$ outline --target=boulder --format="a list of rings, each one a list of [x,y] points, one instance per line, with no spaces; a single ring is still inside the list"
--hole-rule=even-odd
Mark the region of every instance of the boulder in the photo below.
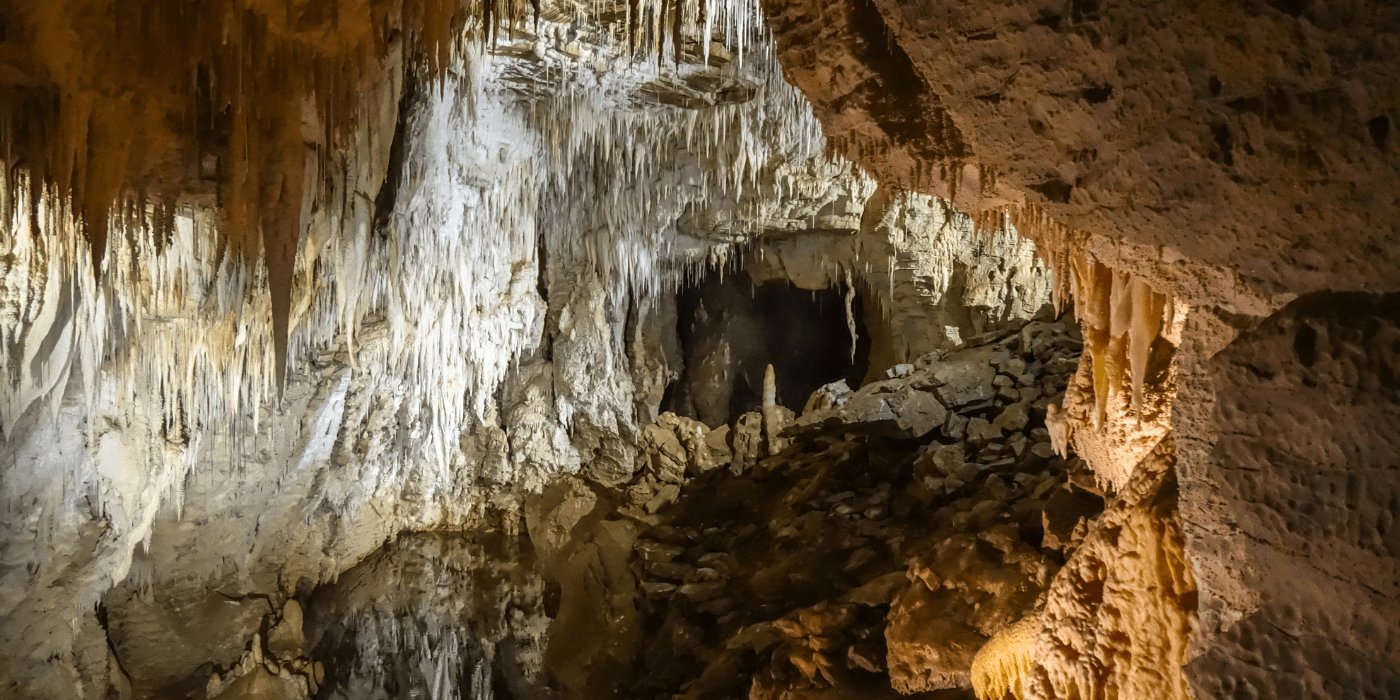
[[[982,418],[973,418],[969,420],[967,428],[967,438],[969,441],[981,444],[992,440],[996,440],[1002,438],[1002,429],[998,426]]]
[[[1018,432],[1024,429],[1029,419],[1030,412],[1028,402],[1018,402],[1008,405],[991,423],[1000,429],[1010,432]]]
[[[950,408],[962,407],[992,399],[995,389],[993,382],[997,374],[993,362],[1009,360],[1009,353],[1003,349],[992,347],[978,347],[951,354],[931,368],[932,378],[938,385],[935,390],[940,400]]]
[[[638,442],[638,456],[642,463],[642,468],[660,481],[672,483],[683,483],[688,461],[686,451],[672,430],[658,423],[645,426]]]
[[[922,437],[934,429],[942,426],[947,419],[948,411],[932,394],[906,386],[885,400],[896,415],[895,422],[903,436],[913,438]]]
[[[944,476],[951,475],[967,461],[965,448],[961,444],[941,445],[930,453],[930,464]]]
[[[284,605],[281,614],[281,620],[268,632],[267,645],[268,651],[280,659],[289,661],[303,655],[306,640],[303,631],[303,613],[300,605],[295,599],[288,599]]]
[[[735,425],[732,442],[733,458],[729,470],[736,475],[749,470],[755,465],[762,454],[763,433],[762,428],[763,421],[761,413],[756,412],[748,412],[739,417]]]
[[[966,431],[969,421],[967,417],[957,413],[949,412],[943,427],[943,435],[949,439],[958,440],[964,439],[967,433]]]

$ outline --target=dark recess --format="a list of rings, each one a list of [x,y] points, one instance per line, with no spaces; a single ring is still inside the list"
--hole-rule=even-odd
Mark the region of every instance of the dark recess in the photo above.
[[[1074,186],[1059,179],[1052,179],[1030,186],[1030,188],[1045,197],[1047,200],[1058,203],[1068,203]]]
[[[1105,102],[1110,98],[1113,92],[1112,86],[1101,86],[1097,87],[1085,89],[1082,94],[1085,101],[1091,104],[1097,104]]]
[[[1268,4],[1275,9],[1292,17],[1300,17],[1307,8],[1307,0],[1271,0]]]
[[[1210,125],[1211,132],[1216,147],[1212,151],[1210,159],[1228,166],[1233,165],[1233,158],[1232,154],[1233,148],[1231,131],[1228,125],[1223,123]]]
[[[1294,344],[1294,350],[1299,360],[1305,368],[1310,368],[1314,365],[1317,355],[1316,343],[1318,335],[1316,330],[1306,324],[1301,324],[1295,333]]]
[[[403,175],[406,154],[405,137],[409,117],[418,101],[427,97],[420,95],[413,72],[409,71],[406,76],[398,109],[398,116],[391,145],[385,179],[374,201],[373,231],[386,239],[389,218],[394,208]]]
[[[1093,16],[1099,11],[1100,7],[1099,0],[1071,0],[1070,5],[1070,13],[1072,22],[1077,23],[1083,22],[1087,18],[1093,19]]]
[[[1375,145],[1379,148],[1383,148],[1389,133],[1391,125],[1390,120],[1387,116],[1379,116],[1368,121],[1368,130]]]
[[[677,297],[678,332],[685,361],[681,379],[668,387],[661,408],[709,422],[736,417],[761,406],[765,367],[771,363],[775,368],[778,403],[799,412],[812,392],[826,384],[844,379],[855,389],[864,375],[869,338],[863,323],[863,309],[858,295],[852,304],[859,338],[855,364],[851,360],[851,346],[843,290],[829,289],[815,291],[800,289],[784,282],[755,285],[744,271],[710,269],[696,284],[682,288]],[[730,392],[728,416],[704,416],[696,389],[705,380],[699,374],[704,358],[715,352],[721,337],[729,349],[728,364]]]

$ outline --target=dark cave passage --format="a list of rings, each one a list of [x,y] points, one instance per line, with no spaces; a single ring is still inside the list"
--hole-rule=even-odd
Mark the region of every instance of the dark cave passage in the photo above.
[[[854,354],[845,297],[839,289],[807,290],[785,283],[754,284],[749,274],[732,266],[710,267],[698,282],[682,288],[677,296],[678,331],[685,363],[680,378],[669,388],[661,409],[715,426],[761,406],[765,369],[771,363],[775,370],[777,403],[799,411],[816,388],[844,379],[851,387],[858,387],[867,370],[870,345],[861,298],[856,294],[850,310],[857,336]]]

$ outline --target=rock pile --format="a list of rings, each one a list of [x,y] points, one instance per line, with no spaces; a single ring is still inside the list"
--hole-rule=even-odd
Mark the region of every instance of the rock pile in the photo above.
[[[644,526],[630,567],[638,583],[643,638],[639,659],[619,694],[638,697],[715,697],[747,694],[755,700],[812,697],[836,686],[878,695],[971,687],[971,660],[987,640],[1037,608],[1047,586],[1103,509],[1103,493],[1080,460],[1056,455],[1044,419],[1077,366],[1082,341],[1073,327],[1062,322],[1033,322],[1015,331],[970,340],[957,350],[931,354],[887,371],[887,378],[853,391],[842,382],[814,392],[800,416],[770,403],[717,430],[667,413],[643,431],[634,478],[616,491],[618,515]]]

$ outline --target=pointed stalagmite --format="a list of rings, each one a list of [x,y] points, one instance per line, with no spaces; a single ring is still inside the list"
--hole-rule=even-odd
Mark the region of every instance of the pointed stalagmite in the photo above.
[[[776,405],[776,384],[775,371],[771,363],[766,366],[763,385],[762,406],[766,409]]]

